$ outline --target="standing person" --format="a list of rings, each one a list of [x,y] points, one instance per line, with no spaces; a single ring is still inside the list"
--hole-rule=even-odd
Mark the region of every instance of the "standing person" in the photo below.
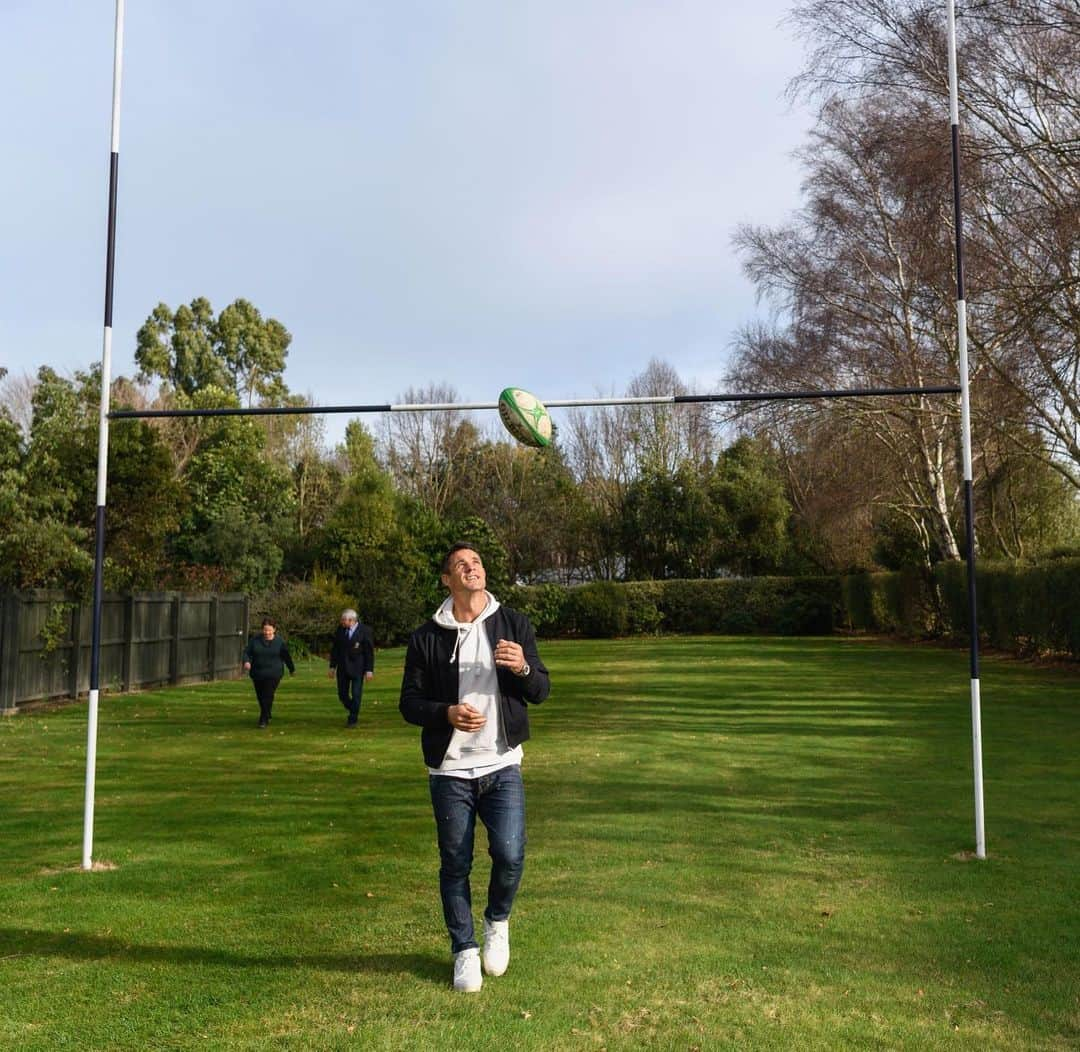
[[[526,704],[542,702],[550,692],[549,674],[538,656],[534,631],[526,616],[501,604],[486,588],[486,576],[481,557],[471,545],[460,543],[451,548],[441,564],[441,581],[450,594],[430,619],[410,636],[398,709],[407,721],[421,727],[421,746],[427,766],[441,862],[439,881],[443,911],[454,957],[453,984],[456,990],[475,993],[482,985],[481,962],[488,975],[501,976],[509,964],[509,918],[522,875],[526,840],[524,791],[520,770],[523,743],[530,736]],[[476,818],[486,826],[492,865],[483,924],[484,940],[482,960],[475,937],[470,884]]]
[[[269,725],[275,692],[287,666],[290,675],[295,674],[295,666],[285,641],[276,636],[276,623],[272,618],[266,617],[262,619],[261,634],[250,638],[243,654],[243,667],[251,677],[260,709],[259,728],[265,728]]]
[[[364,682],[372,680],[374,671],[374,646],[372,633],[368,627],[359,623],[356,610],[346,609],[341,614],[339,626],[335,632],[330,654],[328,676],[332,677],[336,674],[339,699],[348,712],[347,727],[356,726],[360,709]]]

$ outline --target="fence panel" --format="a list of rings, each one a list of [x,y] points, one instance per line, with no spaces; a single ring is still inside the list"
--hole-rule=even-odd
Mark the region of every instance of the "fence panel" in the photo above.
[[[171,678],[171,659],[173,632],[174,596],[170,593],[145,593],[135,597],[133,616],[133,655],[132,668],[128,684],[129,689],[169,683]]]
[[[118,691],[175,683],[239,677],[240,657],[247,626],[249,604],[244,594],[186,595],[174,592],[114,594],[103,596],[99,677],[101,690]],[[89,690],[92,637],[92,605],[60,591],[34,590],[0,595],[0,713],[9,713],[25,702],[76,696]]]
[[[214,637],[216,648],[214,664],[214,678],[224,678],[223,673],[233,673],[241,664],[242,652],[246,642],[249,625],[249,609],[246,599],[242,597],[222,595],[218,599],[216,630]]]
[[[177,639],[177,666],[174,673],[176,681],[193,678],[210,678],[209,651],[211,604],[211,596],[189,596],[178,606],[179,616],[179,627]]]

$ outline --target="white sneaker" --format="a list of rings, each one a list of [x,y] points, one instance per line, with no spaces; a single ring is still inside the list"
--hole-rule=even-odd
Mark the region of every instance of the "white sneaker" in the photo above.
[[[482,986],[482,979],[480,957],[478,949],[474,947],[458,952],[454,957],[453,986],[455,990],[463,992],[479,992]]]
[[[484,918],[483,927],[484,931],[483,968],[488,975],[497,977],[503,975],[507,969],[510,957],[509,928],[508,920],[496,921],[490,921]]]

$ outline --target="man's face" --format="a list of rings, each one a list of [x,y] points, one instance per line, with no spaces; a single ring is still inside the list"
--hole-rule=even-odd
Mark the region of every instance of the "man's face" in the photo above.
[[[342,616],[341,621],[341,625],[347,629],[351,629],[351,628],[356,622],[354,618]]]
[[[274,638],[276,631],[275,627],[272,625],[262,625],[262,636],[268,641]]]
[[[486,574],[480,556],[472,549],[460,549],[451,555],[449,571],[441,576],[442,584],[449,589],[452,595],[464,595],[484,591],[486,587]]]

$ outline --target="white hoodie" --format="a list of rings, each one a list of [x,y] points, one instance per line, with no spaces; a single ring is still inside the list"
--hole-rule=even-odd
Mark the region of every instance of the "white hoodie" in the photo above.
[[[481,614],[472,622],[458,622],[454,616],[452,598],[448,596],[436,612],[433,619],[441,627],[455,629],[457,637],[450,661],[458,664],[459,702],[469,704],[487,717],[484,726],[478,731],[470,733],[455,728],[441,766],[437,769],[429,768],[430,773],[465,778],[476,778],[521,761],[523,753],[520,745],[512,749],[507,748],[499,713],[499,688],[492,649],[483,624],[501,605],[494,596],[487,592],[488,602]]]

